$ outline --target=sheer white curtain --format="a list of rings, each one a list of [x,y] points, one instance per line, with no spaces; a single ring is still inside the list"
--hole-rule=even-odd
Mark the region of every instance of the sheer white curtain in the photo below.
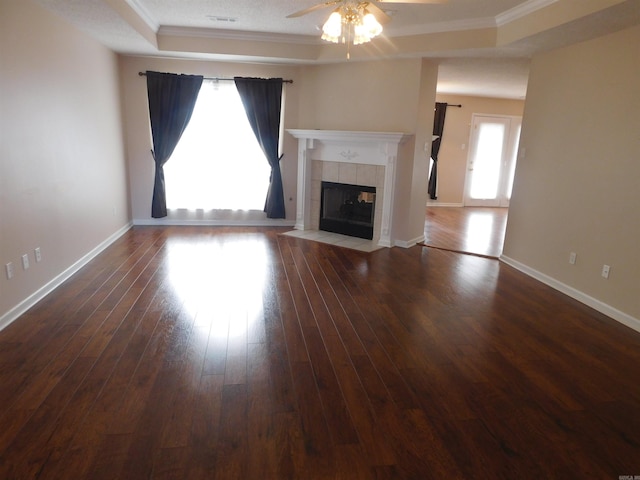
[[[270,167],[250,127],[243,106],[233,82],[218,82],[205,80],[200,91],[191,120],[169,161],[164,166],[167,199],[167,208],[172,209],[202,209],[263,210],[269,182]]]

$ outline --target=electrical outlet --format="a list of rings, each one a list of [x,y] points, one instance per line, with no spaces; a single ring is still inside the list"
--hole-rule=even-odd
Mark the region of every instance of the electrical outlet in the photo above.
[[[14,275],[14,267],[12,262],[10,262],[5,265],[5,267],[7,279],[12,279]]]
[[[610,266],[605,264],[603,266],[601,274],[603,278],[608,279],[609,277],[610,270]]]
[[[22,260],[23,269],[26,270],[29,268],[29,256],[26,254],[25,254],[21,256]]]
[[[576,252],[571,252],[570,255],[569,259],[569,263],[573,265],[576,263],[577,256]]]
[[[40,247],[38,247],[34,249],[34,254],[36,262],[41,262],[42,258],[41,254],[41,250]]]

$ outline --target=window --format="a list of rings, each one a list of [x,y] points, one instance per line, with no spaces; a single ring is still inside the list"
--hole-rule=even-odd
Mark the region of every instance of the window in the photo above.
[[[164,167],[168,209],[202,209],[263,210],[267,192],[271,170],[250,126],[234,82],[220,82],[204,80],[190,122],[170,159]]]

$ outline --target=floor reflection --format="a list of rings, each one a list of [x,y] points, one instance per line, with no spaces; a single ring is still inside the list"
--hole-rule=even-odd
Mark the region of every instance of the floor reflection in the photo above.
[[[464,249],[473,252],[488,251],[491,245],[491,239],[494,235],[494,218],[492,212],[478,211],[472,211],[466,220],[465,228],[462,233],[464,237]]]
[[[199,327],[210,326],[210,335],[222,337],[232,337],[245,335],[252,325],[262,317],[263,293],[270,263],[266,245],[259,238],[243,235],[205,237],[201,243],[171,239],[167,242],[166,251],[168,270],[168,278],[174,293],[183,303],[183,308],[191,315],[196,317],[196,323]]]
[[[424,232],[425,236],[425,244],[437,248],[498,258],[502,252],[508,212],[508,208],[470,207],[427,207]]]

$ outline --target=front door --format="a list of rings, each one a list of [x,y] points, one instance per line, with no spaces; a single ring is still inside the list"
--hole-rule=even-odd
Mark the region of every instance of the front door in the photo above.
[[[521,117],[503,116],[493,116],[473,114],[465,189],[464,205],[472,206],[508,207],[513,183],[518,145],[521,127]]]

